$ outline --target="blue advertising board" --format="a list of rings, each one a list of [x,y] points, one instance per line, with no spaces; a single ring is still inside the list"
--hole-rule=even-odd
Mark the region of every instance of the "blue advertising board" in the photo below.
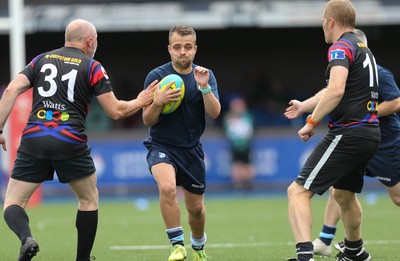
[[[139,186],[154,185],[154,181],[149,172],[146,159],[147,151],[142,142],[142,140],[120,139],[116,140],[94,140],[89,143],[92,149],[92,155],[96,164],[99,189],[103,186],[109,187],[114,185],[133,186]],[[267,183],[270,184],[286,183],[293,180],[297,175],[306,158],[319,140],[320,139],[316,137],[305,143],[296,136],[291,137],[271,137],[257,138],[254,140],[251,158],[254,164],[256,171],[256,180],[257,184]],[[219,184],[229,184],[230,180],[230,171],[231,161],[228,142],[224,139],[218,138],[206,138],[202,140],[207,171],[207,180],[208,186]],[[43,184],[45,189],[60,186],[57,180]]]

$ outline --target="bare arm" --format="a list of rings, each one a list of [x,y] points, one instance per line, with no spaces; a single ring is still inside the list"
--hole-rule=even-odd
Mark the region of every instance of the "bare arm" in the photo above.
[[[19,74],[14,80],[10,82],[10,83],[4,92],[2,97],[0,101],[0,129],[2,130],[10,114],[18,96],[26,91],[31,87],[28,78],[23,74]],[[0,144],[2,144],[3,150],[6,150],[6,145],[4,136],[0,133]]]
[[[325,91],[327,89],[325,88],[323,89],[313,96],[302,102],[297,100],[291,100],[289,103],[290,106],[285,110],[284,115],[286,117],[289,119],[293,119],[297,118],[301,116],[305,113],[310,113],[314,110]]]
[[[148,106],[144,108],[143,109],[143,116],[142,114],[144,124],[145,126],[150,127],[154,125],[158,120],[160,115],[160,113],[164,105],[170,102],[178,100],[180,95],[181,94],[180,89],[176,88],[177,89],[170,89],[170,86],[175,82],[171,81],[163,90],[160,90],[158,86],[155,90],[156,94],[153,102]]]
[[[385,101],[379,104],[378,109],[378,115],[381,116],[386,116],[392,114],[392,113],[400,111],[400,97],[390,101]]]
[[[203,100],[206,113],[212,118],[215,119],[219,116],[221,110],[221,106],[219,101],[214,95],[211,91],[203,95]],[[200,66],[196,66],[194,69],[194,76],[196,81],[202,89],[206,89],[208,85],[209,77],[209,73],[208,69],[205,68]]]
[[[344,67],[340,66],[335,66],[331,68],[329,83],[325,90],[312,114],[313,121],[319,122],[329,113],[337,106],[342,98],[345,91],[345,87],[348,74],[348,69]]]
[[[206,94],[203,94],[203,100],[206,113],[213,119],[216,119],[219,115],[221,110],[221,106],[219,101],[214,95],[212,92],[210,92]]]
[[[319,122],[338,105],[343,96],[345,90],[346,82],[348,74],[348,69],[344,67],[340,66],[335,66],[331,68],[329,83],[322,95],[319,101],[310,118],[311,122],[317,123]],[[311,123],[307,122],[303,128],[299,130],[298,134],[300,138],[304,141],[309,140],[314,133],[314,129],[316,125]]]
[[[141,109],[146,106],[150,105],[153,101],[154,90],[158,86],[156,81],[154,81],[144,90],[140,92],[136,99],[128,101],[118,100],[115,96],[113,92],[108,92],[97,96],[97,98],[102,107],[108,116],[113,119],[116,120],[128,117],[133,115]]]

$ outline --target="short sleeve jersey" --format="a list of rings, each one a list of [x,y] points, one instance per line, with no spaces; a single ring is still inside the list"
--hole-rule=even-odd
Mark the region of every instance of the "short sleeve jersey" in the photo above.
[[[185,93],[181,105],[173,112],[169,114],[160,114],[158,122],[149,129],[150,136],[149,141],[160,144],[184,148],[190,148],[198,145],[200,141],[200,138],[204,131],[206,126],[204,102],[202,93],[198,90],[196,82],[194,78],[194,67],[197,65],[192,65],[193,69],[189,74],[179,74],[174,70],[171,62],[153,69],[147,76],[144,84],[145,88],[154,80],[160,80],[170,74],[177,74],[183,79],[185,87]],[[209,84],[215,97],[219,98],[216,79],[212,71],[210,70],[210,75]]]
[[[377,68],[374,56],[368,47],[363,43],[359,39],[354,33],[350,32],[344,34],[328,49],[328,59],[329,63],[326,72],[326,80],[329,81],[331,67],[342,66],[348,68],[348,75],[345,88],[345,91],[341,100],[334,110],[328,114],[328,125],[332,134],[341,134],[345,133],[361,137],[369,138],[375,140],[380,140],[379,125],[379,121],[377,118],[378,92],[378,81]]]
[[[392,114],[380,117],[379,116],[381,134],[381,138],[380,149],[393,148],[395,144],[400,144],[400,124],[399,117],[397,113],[392,113]],[[378,65],[379,87],[379,103],[385,101],[389,101],[394,100],[400,97],[400,92],[399,88],[396,83],[393,75],[389,70]]]
[[[228,111],[224,119],[224,127],[226,136],[230,142],[233,149],[237,151],[244,151],[250,149],[252,139],[254,134],[254,124],[252,115],[247,111],[240,112],[234,111]]]
[[[33,89],[32,110],[29,117],[27,125],[23,132],[19,150],[36,158],[61,160],[79,156],[88,152],[87,137],[84,132],[86,127],[85,123],[92,97],[112,91],[108,76],[100,63],[84,54],[80,49],[69,47],[64,47],[37,56],[26,66],[22,72],[29,80]]]

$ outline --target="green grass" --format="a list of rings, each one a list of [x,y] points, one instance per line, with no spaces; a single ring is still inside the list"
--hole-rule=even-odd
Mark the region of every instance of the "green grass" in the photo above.
[[[210,196],[206,198],[207,217],[207,233],[208,237],[207,252],[212,261],[226,261],[261,260],[267,261],[284,260],[288,257],[294,256],[295,250],[292,236],[287,217],[287,202],[285,196],[266,196],[220,197]],[[96,241],[92,254],[102,261],[126,261],[135,260],[146,261],[167,260],[169,248],[164,226],[159,211],[157,198],[150,200],[149,208],[143,211],[136,209],[135,199],[127,200],[111,200],[101,199],[99,226]],[[75,224],[76,206],[75,202],[58,202],[44,203],[41,207],[28,209],[32,231],[40,245],[41,249],[34,261],[75,261],[76,235]],[[400,241],[398,236],[400,231],[400,212],[385,194],[379,194],[377,204],[367,204],[361,194],[360,198],[364,211],[363,236],[366,247],[375,260],[400,260],[398,252]],[[19,249],[19,241],[1,218],[0,229],[0,260],[16,260]],[[313,232],[313,239],[317,236],[322,225],[323,214],[326,197],[315,196],[313,200],[314,223]],[[189,232],[185,210],[182,205],[182,221],[186,234],[186,243],[189,247]],[[340,224],[335,242],[343,238],[343,230]],[[316,260],[335,260],[334,257],[323,259],[316,256]],[[191,254],[189,250],[188,261],[192,260]]]

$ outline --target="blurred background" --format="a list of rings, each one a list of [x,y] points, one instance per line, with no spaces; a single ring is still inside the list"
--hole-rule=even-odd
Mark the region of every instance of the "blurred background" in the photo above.
[[[325,86],[324,74],[327,63],[326,54],[329,46],[325,43],[321,23],[322,8],[326,1],[314,0],[193,1],[77,0],[25,0],[20,14],[25,34],[24,45],[19,52],[25,55],[24,65],[40,53],[63,46],[65,26],[73,19],[81,18],[91,21],[97,28],[99,45],[95,58],[102,63],[110,77],[116,96],[124,100],[135,98],[142,89],[145,77],[151,69],[170,60],[167,50],[169,28],[176,24],[189,24],[196,30],[198,48],[195,63],[211,69],[216,74],[223,111],[218,120],[208,120],[208,126],[202,140],[206,154],[208,190],[216,193],[232,192],[230,147],[223,130],[223,120],[232,99],[239,96],[245,99],[254,123],[254,134],[250,155],[255,171],[255,180],[250,192],[285,191],[288,184],[294,179],[308,154],[326,131],[326,126],[322,125],[317,136],[306,143],[301,142],[297,136],[297,130],[304,124],[304,119],[290,121],[284,118],[283,113],[290,99],[305,99]],[[100,194],[122,196],[156,193],[155,184],[147,169],[146,151],[142,143],[148,132],[142,122],[141,113],[127,119],[114,121],[108,118],[94,98],[88,120],[89,143],[96,162]],[[368,37],[368,42],[379,64],[391,70],[397,80],[400,76],[396,36],[400,30],[400,1],[391,0],[353,0],[357,13],[357,27],[365,31]],[[14,76],[11,69],[10,1],[0,0],[0,93]],[[55,181],[43,185],[42,192],[44,197],[61,196],[72,196],[67,187]],[[1,187],[5,187],[9,175],[8,154],[1,150]],[[368,178],[366,188],[383,188],[374,180]]]

